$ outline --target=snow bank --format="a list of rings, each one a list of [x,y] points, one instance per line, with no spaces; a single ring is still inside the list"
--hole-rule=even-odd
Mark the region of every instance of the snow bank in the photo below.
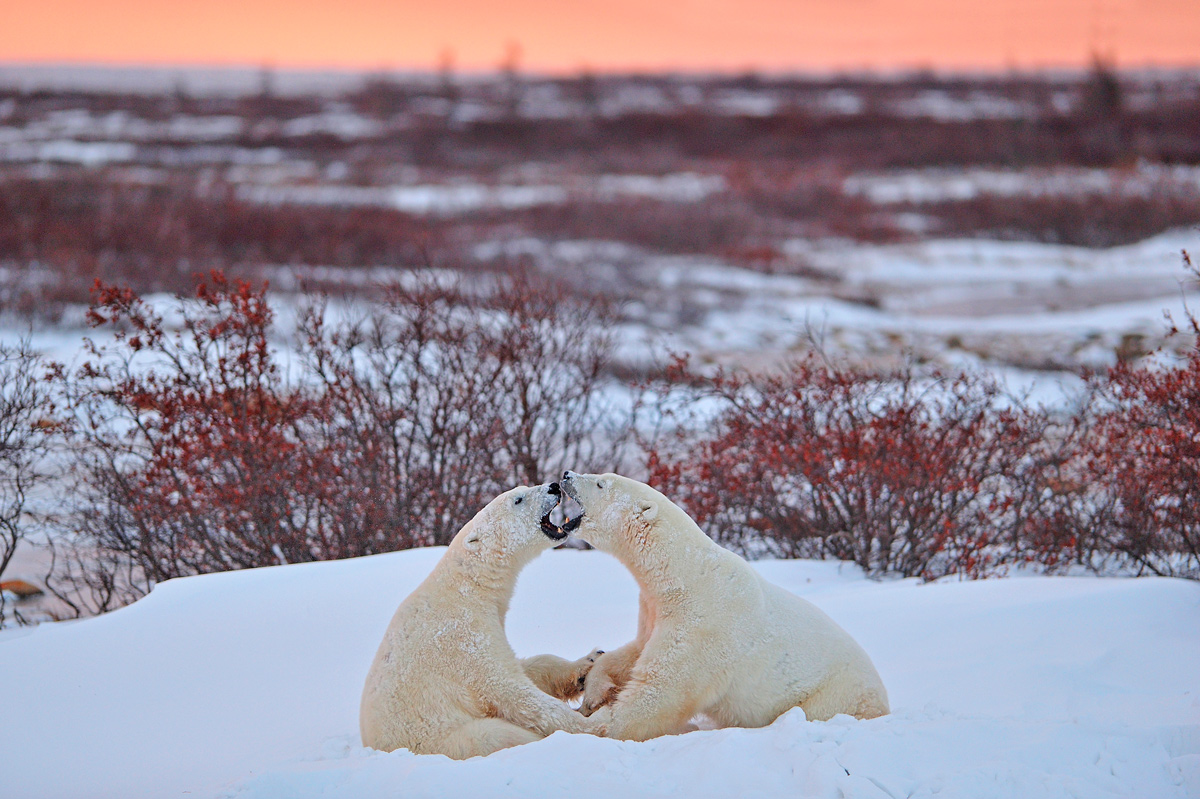
[[[1186,797],[1200,789],[1200,586],[1170,579],[1020,578],[970,583],[869,582],[851,567],[828,562],[766,561],[756,565],[768,578],[811,599],[851,631],[872,655],[890,690],[894,715],[864,723],[844,717],[811,724],[796,710],[764,729],[703,731],[639,744],[558,733],[541,742],[467,762],[363,749],[356,734],[359,692],[375,648],[396,605],[425,577],[442,550],[424,549],[348,561],[288,566],[169,581],[135,605],[97,619],[0,632],[0,702],[7,728],[0,749],[0,783],[6,796],[75,797],[206,796],[210,797],[541,796],[606,796],[632,788],[640,796],[1095,796]],[[614,647],[633,635],[637,590],[622,566],[599,552],[554,551],[539,558],[522,577],[509,619],[510,638],[519,655],[548,651],[574,657],[595,646]]]

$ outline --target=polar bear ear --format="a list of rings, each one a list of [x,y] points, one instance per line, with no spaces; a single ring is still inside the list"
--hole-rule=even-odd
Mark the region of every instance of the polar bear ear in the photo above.
[[[658,506],[656,502],[645,500],[641,500],[638,504],[640,514],[642,518],[648,521],[652,520],[657,517],[658,510]]]

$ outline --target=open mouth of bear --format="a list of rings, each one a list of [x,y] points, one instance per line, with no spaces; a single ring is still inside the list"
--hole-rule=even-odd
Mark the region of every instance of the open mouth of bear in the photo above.
[[[561,524],[557,524],[551,519],[555,511],[551,511],[543,516],[541,520],[541,529],[546,535],[555,540],[560,540],[564,539],[572,532],[579,527],[582,518],[582,514],[578,515],[573,518],[567,518]]]
[[[559,502],[541,518],[540,524],[543,532],[553,540],[562,540],[579,527],[583,514],[582,507],[568,498],[560,495]],[[575,516],[571,515],[571,511],[575,511]],[[558,493],[552,490],[552,495]]]

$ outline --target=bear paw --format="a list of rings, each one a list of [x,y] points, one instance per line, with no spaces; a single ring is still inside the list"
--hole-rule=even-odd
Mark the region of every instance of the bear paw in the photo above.
[[[606,738],[612,723],[612,707],[610,705],[598,709],[588,717],[588,721],[595,725],[593,734]]]
[[[583,689],[584,695],[578,711],[585,716],[590,716],[603,706],[607,705],[615,699],[618,692],[618,687],[607,672],[600,670],[593,670],[588,676],[584,683]]]
[[[598,649],[594,649],[593,651],[574,662],[575,670],[576,684],[578,688],[578,692],[583,692],[585,688],[586,678],[591,671],[597,659],[604,654],[604,650]]]

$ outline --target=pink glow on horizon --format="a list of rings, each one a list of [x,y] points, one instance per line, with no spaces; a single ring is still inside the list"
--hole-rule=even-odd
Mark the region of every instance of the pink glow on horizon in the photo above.
[[[1195,0],[746,0],[677,0],[652,4],[641,0],[508,0],[442,0],[438,2],[351,0],[335,3],[306,0],[212,0],[202,4],[139,0],[45,0],[8,4],[0,37],[0,61],[46,62],[256,64],[366,68],[431,68],[449,52],[457,69],[485,69],[499,66],[514,41],[520,45],[522,69],[556,72],[643,69],[842,69],[908,67],[973,68],[1075,66],[1088,63],[1094,51],[1116,58],[1118,65],[1200,65],[1200,13]]]

